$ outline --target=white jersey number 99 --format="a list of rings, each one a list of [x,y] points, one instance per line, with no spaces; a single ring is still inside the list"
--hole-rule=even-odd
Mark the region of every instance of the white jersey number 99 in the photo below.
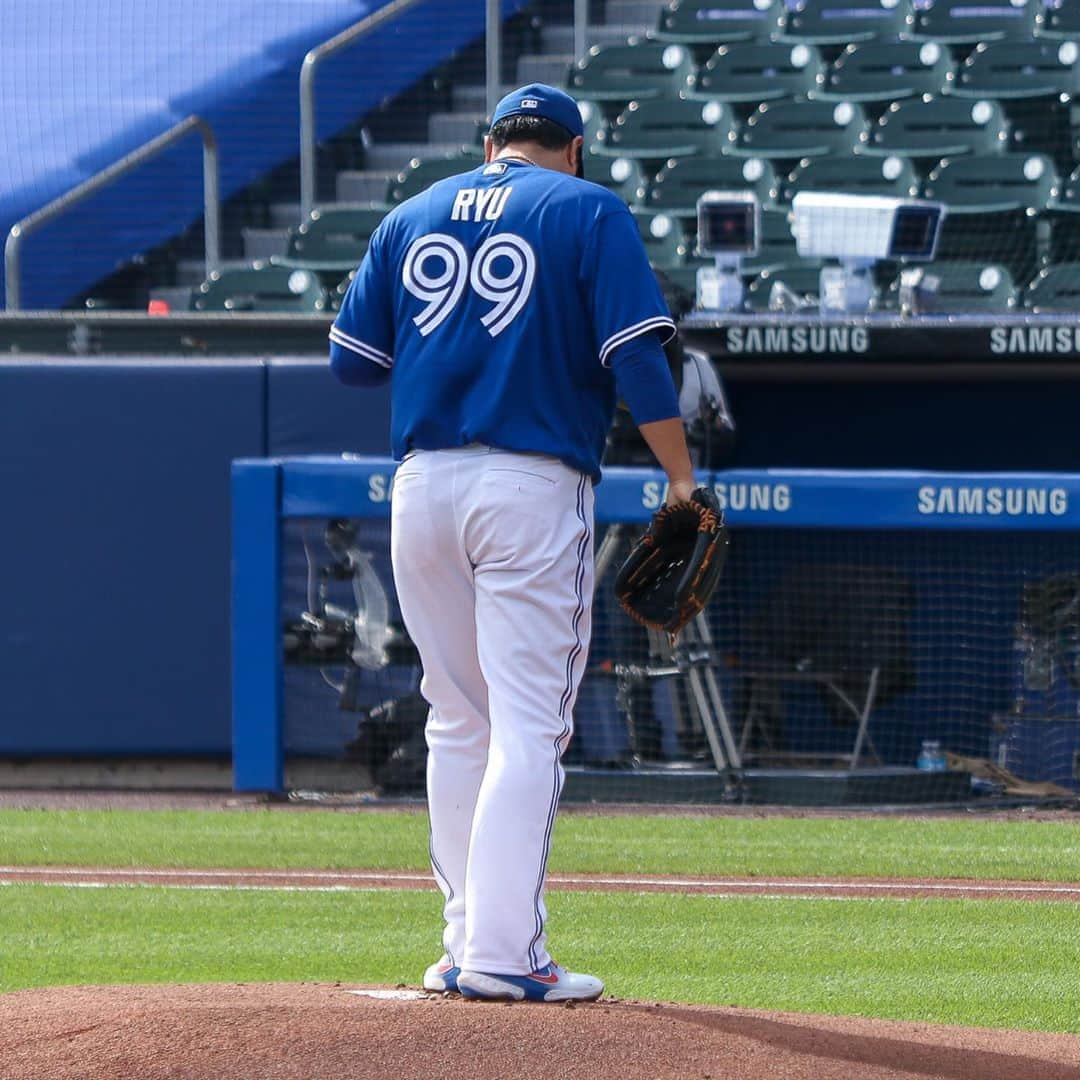
[[[469,257],[463,245],[455,238],[446,234],[432,233],[419,238],[410,245],[405,257],[402,273],[402,282],[407,290],[427,305],[413,320],[422,335],[426,337],[445,321],[459,301],[467,283],[481,297],[495,304],[480,320],[491,336],[496,337],[519,315],[527,303],[535,281],[536,259],[531,246],[520,236],[510,233],[491,236],[477,250],[469,268]],[[435,257],[442,267],[433,274],[428,274],[425,264]],[[501,259],[508,261],[508,268],[500,277],[496,264]]]

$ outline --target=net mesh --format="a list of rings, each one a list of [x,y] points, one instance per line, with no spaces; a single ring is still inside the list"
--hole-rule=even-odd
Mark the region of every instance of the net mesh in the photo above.
[[[569,797],[610,801],[850,801],[836,783],[851,774],[862,778],[859,800],[871,803],[963,800],[1007,795],[1012,779],[984,772],[973,783],[966,763],[943,754],[988,762],[1020,781],[1060,785],[1042,794],[1060,798],[1080,788],[1080,537],[1063,533],[892,532],[753,528],[736,531],[729,565],[704,623],[691,624],[676,648],[626,618],[612,597],[611,578],[635,534],[631,527],[611,526],[607,569],[596,587],[592,647],[575,712],[576,732],[567,754]],[[422,796],[424,702],[417,696],[420,668],[405,639],[395,636],[387,666],[374,672],[287,657],[285,720],[287,754],[307,759],[310,787]],[[292,627],[309,602],[304,533],[320,581],[331,581],[327,595],[346,587],[323,572],[333,561],[322,539],[325,521],[287,523],[283,623]],[[358,544],[374,553],[376,569],[392,598],[386,524],[356,521]],[[391,601],[391,629],[402,627]],[[813,780],[813,795],[796,786]]]

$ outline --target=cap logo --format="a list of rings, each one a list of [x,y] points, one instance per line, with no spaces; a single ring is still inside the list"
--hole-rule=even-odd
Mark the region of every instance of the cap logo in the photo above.
[[[538,108],[539,104],[539,100],[532,98],[524,98],[521,102],[520,108]]]

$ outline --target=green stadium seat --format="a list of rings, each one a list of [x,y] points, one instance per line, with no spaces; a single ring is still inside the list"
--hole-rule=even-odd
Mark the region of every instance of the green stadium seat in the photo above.
[[[821,264],[799,262],[791,265],[773,267],[762,271],[748,285],[745,298],[747,307],[752,311],[764,313],[770,310],[770,298],[773,287],[777,282],[781,283],[801,301],[811,301],[815,308],[819,302]]]
[[[593,145],[602,140],[606,132],[608,124],[600,105],[586,99],[580,99],[577,104],[583,123],[583,135],[585,151],[589,153]]]
[[[671,215],[643,210],[634,208],[632,212],[651,264],[662,269],[685,265],[688,249],[688,242],[681,222]]]
[[[946,203],[948,212],[939,235],[937,254],[941,259],[982,260],[1000,263],[1008,267],[1016,280],[1027,280],[1039,264],[1041,237],[1038,216],[1047,209],[1059,186],[1052,159],[1044,155],[1009,153],[986,158],[966,157],[945,160],[930,173],[924,186],[925,197]]]
[[[930,39],[949,44],[969,44],[1001,40],[1030,40],[1034,34],[1036,14],[1042,6],[1041,0],[1028,0],[1019,4],[1004,0],[936,0],[932,5],[917,12],[913,37],[920,39]]]
[[[392,205],[399,203],[425,190],[434,182],[476,168],[484,159],[478,149],[475,153],[466,152],[423,159],[415,158],[388,184],[386,201]]]
[[[192,309],[198,311],[230,311],[307,313],[323,311],[327,306],[326,295],[316,274],[305,270],[274,266],[264,262],[257,262],[248,267],[216,271],[192,293]]]
[[[584,161],[585,176],[589,180],[607,188],[612,191],[628,204],[636,203],[647,187],[648,177],[639,161],[631,158],[611,158],[587,154]]]
[[[803,44],[750,43],[723,45],[708,60],[688,84],[689,96],[728,102],[754,103],[811,96],[825,84],[826,64],[816,48]]]
[[[789,8],[779,36],[781,40],[792,40],[823,45],[841,45],[878,39],[893,39],[907,35],[914,29],[915,19],[911,0],[801,0],[797,7]]]
[[[762,211],[759,238],[759,251],[757,255],[744,258],[741,269],[744,276],[752,276],[784,266],[820,267],[822,260],[802,258],[798,253],[787,209],[767,209]]]
[[[1024,293],[1023,306],[1033,314],[1052,313],[1063,313],[1074,315],[1080,310],[1080,261],[1048,266],[1039,271]]]
[[[985,99],[974,101],[946,96],[942,97],[912,99],[893,103],[881,117],[858,152],[873,155],[896,155],[920,158],[953,156],[963,154],[990,155],[1006,150],[1009,127],[1004,111],[998,102]]]
[[[1022,41],[978,45],[958,70],[953,95],[968,97],[991,97],[999,100],[1055,97],[1063,93],[1073,95],[1080,89],[1080,46],[1074,41]]]
[[[1006,314],[1015,309],[1019,301],[1019,291],[1007,267],[985,262],[935,261],[924,265],[903,270],[903,280],[918,288],[917,313],[939,315],[966,314]],[[890,284],[885,307],[896,310],[905,308],[901,277]]]
[[[658,41],[679,43],[688,45],[715,44],[737,41],[766,40],[779,31],[784,10],[783,0],[675,0],[668,7],[661,10],[657,27],[653,35]]]
[[[696,219],[696,203],[700,195],[707,190],[753,191],[763,207],[773,206],[777,198],[777,178],[770,162],[757,158],[727,158],[709,159],[689,157],[669,160],[649,186],[642,205],[649,210],[665,212],[677,217]]]
[[[648,159],[659,161],[672,157],[700,154],[719,156],[735,136],[736,122],[731,108],[717,101],[705,101],[683,98],[665,99],[631,102],[593,146],[593,152],[598,155]]]
[[[925,197],[948,203],[950,215],[965,214],[983,215],[1007,212],[1022,211],[1029,216],[1047,209],[1059,186],[1053,162],[1047,155],[1007,153],[984,158],[964,157],[943,160],[929,175],[924,186]]]
[[[286,253],[271,260],[274,265],[298,269],[310,270],[321,275],[341,275],[356,267],[364,256],[371,236],[387,212],[384,206],[337,206],[331,205],[314,210],[306,221],[290,231]]]
[[[926,94],[934,95],[950,89],[955,75],[955,62],[948,48],[933,42],[872,42],[848,46],[835,61],[826,75],[824,87],[814,95],[825,100],[841,99],[863,103],[890,102]]]
[[[866,119],[860,106],[847,102],[796,101],[762,104],[750,117],[739,133],[738,142],[728,153],[739,156],[790,159],[852,153],[865,142],[867,135]]]
[[[598,102],[624,102],[660,97],[676,97],[694,71],[690,51],[682,45],[653,42],[632,42],[625,45],[594,46],[571,70],[567,86],[572,94]]]
[[[1073,0],[1064,0],[1055,4],[1038,4],[1035,20],[1035,37],[1057,40],[1062,39],[1080,39],[1080,5]]]
[[[1080,166],[1063,181],[1054,197],[1050,201],[1047,217],[1051,229],[1049,254],[1052,262],[1062,263],[1080,260]]]
[[[790,175],[784,187],[784,198],[788,201],[801,191],[832,192],[911,198],[918,194],[919,179],[911,162],[903,158],[893,156],[882,158],[860,156],[840,156],[815,158],[804,161]]]

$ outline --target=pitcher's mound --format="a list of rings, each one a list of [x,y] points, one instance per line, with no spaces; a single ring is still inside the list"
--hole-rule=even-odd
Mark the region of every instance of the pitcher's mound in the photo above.
[[[85,987],[25,991],[0,996],[0,1075],[4,1078],[238,1078],[364,1078],[368,1080],[534,1080],[641,1078],[764,1080],[834,1080],[943,1077],[952,1080],[1077,1080],[1080,1076],[1080,1037],[677,1005],[646,1004],[608,1000],[579,1006],[476,1003],[384,987],[359,995],[358,988],[320,984]]]

